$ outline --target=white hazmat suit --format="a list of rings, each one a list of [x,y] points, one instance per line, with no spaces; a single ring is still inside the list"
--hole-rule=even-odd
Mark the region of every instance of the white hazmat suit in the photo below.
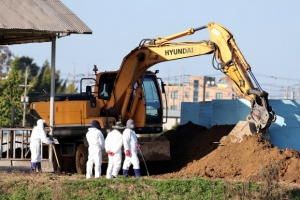
[[[89,146],[88,150],[89,154],[88,159],[86,166],[86,177],[87,179],[91,178],[92,174],[93,164],[95,164],[95,178],[100,178],[101,174],[102,156],[102,149],[104,149],[104,139],[103,135],[100,130],[94,127],[90,127],[92,128],[89,128],[87,133],[86,136]]]
[[[30,143],[31,159],[32,166],[35,166],[36,163],[40,163],[41,161],[41,143],[50,144],[52,144],[52,141],[47,138],[44,129],[44,123],[45,121],[41,119],[40,118],[37,122],[37,126],[33,128],[30,139]],[[34,168],[36,167],[31,167]],[[40,164],[39,165],[40,167]]]
[[[137,155],[137,149],[138,143],[136,135],[134,131],[128,128],[126,128],[123,133],[123,142],[125,154],[128,149],[130,152],[130,156],[125,156],[125,158],[123,166],[123,170],[128,170],[132,163],[133,167],[133,169],[140,169],[138,156]]]
[[[113,157],[112,155],[108,155],[108,160],[109,158],[106,176],[107,179],[109,179],[117,176],[121,167],[122,159],[122,150],[121,150],[123,142],[122,138],[122,134],[117,130],[115,129],[111,132],[109,132],[106,138],[105,142],[105,146],[106,152],[111,152],[113,153]]]

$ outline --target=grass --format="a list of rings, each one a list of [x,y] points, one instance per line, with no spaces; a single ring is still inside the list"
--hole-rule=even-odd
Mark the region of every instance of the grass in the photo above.
[[[54,174],[49,174],[33,175],[16,172],[8,173],[4,172],[0,172],[0,199],[69,199],[67,200],[76,199],[300,199],[300,188],[288,186],[287,185],[273,184],[270,193],[270,188],[266,189],[266,184],[261,183],[241,182],[229,182],[222,180],[208,180],[200,177],[196,177],[189,179],[174,179],[164,180],[148,178],[134,179],[136,178],[119,178],[111,180],[101,179],[97,179],[85,180],[85,176],[81,175],[63,176],[58,176]]]

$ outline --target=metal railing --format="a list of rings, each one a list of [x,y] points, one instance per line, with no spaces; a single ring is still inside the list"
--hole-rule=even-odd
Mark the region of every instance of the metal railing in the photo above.
[[[16,159],[16,150],[21,147],[21,153],[20,157],[18,156],[20,159],[24,159],[24,150],[28,151],[29,149],[30,141],[29,141],[32,130],[32,128],[1,128],[0,131],[0,159],[3,159],[2,155],[6,152],[6,159]],[[44,148],[41,148],[41,152],[42,150]]]

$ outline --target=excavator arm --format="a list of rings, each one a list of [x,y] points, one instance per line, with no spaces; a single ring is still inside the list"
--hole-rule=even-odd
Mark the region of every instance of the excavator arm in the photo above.
[[[213,54],[213,67],[227,75],[221,79],[229,82],[237,93],[239,97],[249,100],[251,105],[251,114],[247,116],[247,120],[255,125],[257,132],[267,130],[271,123],[276,120],[276,116],[272,108],[268,102],[268,93],[262,90],[256,79],[252,73],[250,66],[245,59],[234,40],[233,35],[224,27],[216,23],[209,23],[205,26],[188,30],[163,38],[149,39],[145,39],[140,42],[139,46],[134,49],[124,58],[117,76],[115,83],[113,94],[107,103],[107,107],[111,112],[115,112],[114,108],[122,108],[121,113],[122,117],[129,118],[134,116],[138,100],[142,91],[141,83],[136,90],[136,94],[129,112],[126,109],[129,102],[130,95],[132,94],[134,85],[137,81],[143,83],[143,76],[148,68],[156,64],[161,62],[198,56],[209,54]],[[208,29],[210,36],[210,40],[195,42],[178,42],[173,40],[189,35],[206,28]]]

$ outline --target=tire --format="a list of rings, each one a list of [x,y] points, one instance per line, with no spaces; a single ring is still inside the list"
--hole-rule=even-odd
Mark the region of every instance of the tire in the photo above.
[[[76,151],[76,155],[75,159],[76,165],[76,170],[78,174],[85,174],[86,172],[86,165],[88,158],[88,148],[83,145],[85,144],[81,144],[77,147]]]

